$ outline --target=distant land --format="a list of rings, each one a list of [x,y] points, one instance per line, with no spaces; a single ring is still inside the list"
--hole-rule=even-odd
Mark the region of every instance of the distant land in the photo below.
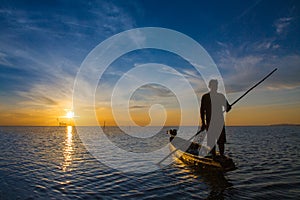
[[[300,124],[292,124],[285,123],[281,124],[272,124],[269,126],[300,126]]]

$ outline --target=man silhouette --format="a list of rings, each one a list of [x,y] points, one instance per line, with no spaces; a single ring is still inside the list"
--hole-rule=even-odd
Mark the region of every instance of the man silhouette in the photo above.
[[[217,142],[219,149],[220,155],[224,157],[226,138],[224,120],[223,111],[230,112],[231,107],[223,94],[217,92],[218,88],[218,81],[212,78],[209,83],[210,92],[203,95],[201,99],[201,105],[200,112],[202,124],[201,130],[207,130],[207,144],[211,149],[211,153],[213,158],[217,157],[216,156],[216,149],[215,147],[216,139],[218,139]]]

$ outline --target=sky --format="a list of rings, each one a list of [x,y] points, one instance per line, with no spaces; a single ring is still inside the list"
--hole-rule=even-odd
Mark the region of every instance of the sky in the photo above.
[[[267,80],[234,106],[226,116],[226,125],[259,125],[282,124],[300,124],[300,2],[296,0],[273,1],[269,0],[229,1],[193,1],[189,0],[183,1],[130,0],[125,1],[28,1],[0,0],[0,125],[25,125],[53,126],[66,119],[67,112],[73,109],[73,88],[81,65],[92,50],[102,42],[117,34],[134,28],[151,27],[159,27],[174,30],[184,34],[196,41],[204,48],[214,61],[223,79],[228,101],[232,102],[258,81],[275,68],[279,69]],[[173,68],[189,81],[199,100],[208,89],[201,76],[188,61],[175,54],[157,49],[143,49],[133,51],[119,57],[109,66],[99,81],[96,91],[86,90],[87,95],[94,95],[96,105],[86,105],[86,109],[94,108],[99,124],[115,125],[111,102],[111,96],[118,81],[129,71],[142,64],[151,63],[159,63]],[[158,125],[162,121],[169,125],[175,125],[180,122],[182,113],[190,112],[188,107],[181,108],[175,93],[160,84],[146,84],[138,88],[129,99],[130,116],[137,125]],[[95,125],[89,121],[89,116],[75,112],[75,117],[79,118],[87,125]],[[120,125],[127,125],[129,119],[120,117]],[[124,108],[120,105],[116,105],[115,110],[120,111]],[[190,125],[188,121],[185,125]]]

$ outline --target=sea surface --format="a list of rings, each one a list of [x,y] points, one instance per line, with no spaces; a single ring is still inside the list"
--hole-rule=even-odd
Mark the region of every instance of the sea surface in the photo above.
[[[165,133],[170,127],[163,128],[158,134],[152,135],[150,139],[145,136],[139,138],[124,134],[117,127],[105,127],[105,133],[111,142],[126,152],[137,154],[147,152],[146,156],[130,159],[130,154],[121,157],[115,154],[113,149],[104,149],[94,157],[80,137],[76,127],[0,127],[0,199],[115,199],[235,199],[239,200],[248,199],[300,199],[300,126],[266,126],[264,127],[227,127],[227,137],[226,154],[232,157],[238,168],[237,170],[224,174],[219,174],[197,171],[173,158],[161,167],[151,168],[148,162],[151,153],[168,145],[168,137]],[[134,172],[135,163],[143,163],[146,168],[137,173]],[[90,133],[96,131],[95,127],[81,127],[81,133]],[[159,154],[153,153],[153,157],[161,158]],[[165,150],[164,155],[170,153]],[[185,131],[189,131],[188,126]],[[124,162],[127,158],[129,162]]]

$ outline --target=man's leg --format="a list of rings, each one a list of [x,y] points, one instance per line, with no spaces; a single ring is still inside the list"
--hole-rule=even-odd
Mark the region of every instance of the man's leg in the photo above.
[[[224,156],[225,144],[223,143],[218,143],[219,151],[220,155],[223,156]]]
[[[211,147],[210,153],[214,159],[216,156],[216,148],[215,139],[212,134],[213,133],[208,133],[207,136],[207,145],[210,149]]]
[[[216,146],[214,146],[211,150],[212,158],[215,158],[216,156]]]
[[[226,136],[225,131],[225,127],[223,127],[223,129],[221,133],[217,143],[218,143],[219,151],[220,155],[223,156],[224,156],[225,148]]]

